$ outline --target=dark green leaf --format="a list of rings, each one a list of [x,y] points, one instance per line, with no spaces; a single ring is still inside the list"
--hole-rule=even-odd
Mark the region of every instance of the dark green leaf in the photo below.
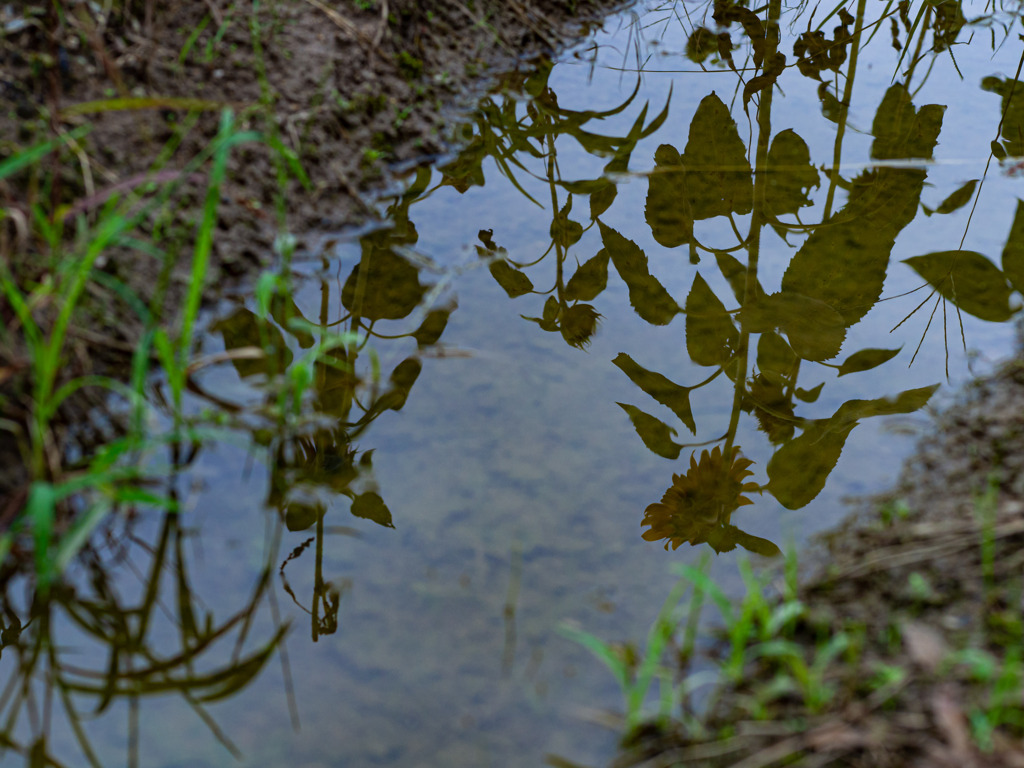
[[[569,214],[572,208],[572,196],[570,195],[564,207],[553,218],[550,228],[550,234],[553,241],[564,248],[568,248],[577,242],[582,237],[583,229],[582,225],[570,219]]]
[[[353,373],[346,351],[342,346],[331,350],[315,363],[315,375],[314,379],[317,393],[318,410],[325,414],[332,415],[339,419],[345,419],[351,406],[355,388],[358,384],[358,379]]]
[[[739,335],[725,307],[698,273],[695,277],[689,294],[686,301],[686,337],[687,349],[694,362],[706,366],[722,366],[732,358],[739,341]]]
[[[741,305],[750,302],[755,302],[762,299],[765,295],[755,275],[753,283],[754,295],[750,297],[746,297],[747,285],[747,268],[736,257],[729,253],[716,251],[714,255],[720,271],[729,284],[736,299]]]
[[[784,71],[786,63],[786,56],[777,51],[772,57],[769,63],[760,74],[748,80],[744,87],[743,96],[745,110],[754,93],[773,87],[779,75]]]
[[[830,121],[838,124],[844,119],[847,109],[832,92],[828,84],[823,82],[818,88],[818,97],[821,104],[822,115]]]
[[[352,313],[371,320],[404,318],[418,306],[425,292],[425,287],[420,284],[418,270],[404,258],[385,248],[372,248],[364,252],[362,260],[353,270],[344,284],[342,292],[342,304]]]
[[[280,330],[273,324],[262,320],[254,313],[243,307],[239,307],[229,315],[215,322],[210,328],[215,332],[219,332],[223,337],[225,349],[229,351],[249,347],[263,350],[265,356],[253,359],[236,358],[231,361],[239,376],[245,378],[259,374],[270,376],[282,373],[293,360],[293,354],[288,347]]]
[[[298,342],[301,348],[308,349],[314,345],[315,341],[311,333],[303,329],[296,329],[289,321],[294,318],[302,319],[303,316],[294,301],[291,294],[283,295],[278,293],[274,295],[270,302],[270,314],[280,327],[288,329]]]
[[[843,449],[845,441],[855,424],[850,424],[838,429],[832,427],[830,420],[808,422],[802,434],[779,448],[768,463],[767,472],[769,479],[767,489],[785,508],[793,510],[802,508],[816,497],[824,487],[828,477],[836,465]]]
[[[824,381],[814,388],[807,390],[801,388],[797,388],[795,393],[797,398],[804,402],[811,403],[816,402],[819,397],[824,385]]]
[[[1003,273],[982,254],[964,250],[951,250],[913,257],[904,261],[908,264],[943,296],[964,311],[981,319],[996,322],[1002,322],[1009,319],[1013,313],[1009,305],[1011,290]]]
[[[606,287],[607,283],[609,255],[603,248],[598,254],[582,264],[568,282],[565,288],[565,298],[569,301],[590,301],[597,297]]]
[[[422,363],[417,357],[411,357],[404,360],[395,367],[390,377],[391,388],[381,399],[388,398],[389,400],[387,407],[393,410],[400,410],[404,405],[414,384],[422,370]]]
[[[792,374],[798,361],[798,357],[788,343],[774,331],[761,334],[758,344],[757,353],[757,366],[759,371],[769,380],[777,384],[788,380]]]
[[[357,517],[370,520],[384,527],[394,528],[392,520],[392,515],[379,494],[372,492],[367,492],[354,497],[351,506],[351,514]]]
[[[629,377],[632,382],[657,401],[671,409],[681,420],[692,433],[696,434],[696,428],[689,400],[690,389],[674,383],[662,374],[650,371],[637,364],[628,354],[620,353],[611,361]]]
[[[1011,285],[1018,291],[1024,293],[1024,202],[1018,200],[1015,215],[1002,255],[1002,268]]]
[[[873,348],[858,351],[846,359],[839,368],[838,375],[842,376],[847,374],[869,370],[879,366],[896,356],[901,349],[879,349]]]
[[[789,213],[796,213],[801,208],[812,204],[807,194],[812,187],[818,187],[820,183],[817,169],[811,164],[809,150],[803,139],[792,130],[787,129],[776,135],[772,142],[768,155],[768,174],[766,182],[765,199],[769,211],[776,216]]]
[[[947,214],[955,211],[967,204],[972,199],[978,180],[974,179],[966,183],[957,190],[951,194],[934,210],[924,208],[926,215],[939,214]]]
[[[779,329],[785,333],[793,350],[800,358],[820,362],[831,358],[838,354],[845,337],[845,324],[842,316],[825,303],[784,289],[744,308],[740,316],[741,323],[747,331],[763,333],[773,329]]]
[[[912,413],[924,407],[938,388],[937,384],[929,386],[905,391],[894,397],[886,397],[868,400],[852,400],[845,403],[840,407],[829,421],[835,426],[842,428],[863,418]]]
[[[982,78],[981,89],[998,94],[1001,98],[1000,110],[1002,143],[992,142],[993,155],[1000,159],[1007,157],[1024,157],[1024,83],[1012,80],[1006,80],[993,76]]]
[[[835,467],[848,436],[860,419],[875,416],[911,413],[923,407],[937,390],[938,385],[905,391],[894,397],[865,400],[852,400],[844,403],[830,419],[806,422],[804,432],[798,437],[782,446],[770,460],[767,469],[769,480],[768,489],[787,509],[797,509],[804,506],[817,496],[824,486],[828,476]]]
[[[420,326],[412,335],[420,349],[437,343],[446,328],[450,315],[455,307],[446,307],[429,311]]]
[[[556,322],[560,314],[561,308],[557,299],[553,296],[549,296],[546,300],[542,312],[542,319],[544,323],[552,324]]]
[[[290,502],[285,509],[285,522],[288,530],[294,532],[306,530],[312,527],[317,521],[319,517],[324,511],[323,507],[319,505],[308,504],[300,502]]]
[[[711,55],[718,51],[718,42],[717,35],[710,30],[702,26],[695,29],[688,39],[686,50],[687,57],[695,63],[702,63]]]
[[[627,239],[614,230],[598,221],[604,245],[616,269],[628,287],[631,305],[640,317],[649,323],[656,325],[667,325],[680,310],[679,306],[660,283],[649,272],[646,254],[632,241]]]
[[[897,83],[891,86],[886,93],[873,122],[872,131],[875,138],[870,154],[877,159],[927,158],[932,156],[945,108],[938,105],[925,105],[919,112],[913,106],[909,92],[905,85]]]
[[[655,151],[655,167],[648,179],[649,185],[645,208],[645,218],[656,241],[663,246],[673,248],[691,241],[693,230],[693,218],[689,208],[689,202],[684,191],[685,177],[681,158],[677,150],[669,144],[663,144]]]
[[[676,434],[676,430],[672,429],[655,417],[648,414],[634,406],[619,402],[618,405],[626,411],[635,429],[648,449],[658,455],[671,460],[677,459],[682,447],[671,439]]]
[[[600,179],[600,187],[590,193],[590,211],[591,219],[595,219],[605,212],[611,206],[617,195],[617,184],[606,178]]]
[[[531,292],[534,285],[524,273],[512,267],[505,261],[500,259],[492,262],[489,266],[489,270],[496,281],[503,288],[510,298],[516,298]]]
[[[824,302],[840,313],[848,327],[859,321],[880,298],[892,249],[897,235],[917,214],[926,173],[917,169],[879,167],[855,179],[845,207],[812,233],[790,262],[782,281],[783,289]],[[943,108],[928,104],[916,113],[904,86],[896,85],[889,89],[874,121],[875,142],[872,151],[874,156],[883,158],[930,157],[941,126]]]
[[[685,191],[690,203],[690,213],[693,219],[701,220],[732,213],[745,214],[751,212],[753,187],[751,167],[736,125],[724,103],[713,92],[702,100],[690,125],[688,140],[682,160],[685,171]]]
[[[748,551],[763,557],[779,557],[782,553],[778,546],[769,540],[754,536],[736,528],[733,536],[733,540]],[[734,526],[726,526],[730,529]]]

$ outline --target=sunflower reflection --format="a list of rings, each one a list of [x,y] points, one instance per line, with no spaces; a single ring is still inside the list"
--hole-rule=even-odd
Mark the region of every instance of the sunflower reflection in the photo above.
[[[731,513],[741,506],[754,503],[742,494],[761,490],[758,484],[746,481],[754,473],[748,468],[755,462],[740,456],[740,447],[734,447],[724,454],[719,445],[711,451],[703,450],[698,461],[695,454],[691,454],[689,470],[683,475],[674,475],[672,485],[665,493],[661,502],[648,505],[641,525],[648,528],[641,536],[648,541],[665,540],[665,548],[677,549],[684,541],[694,545],[707,542],[719,552],[734,549],[736,542],[753,551],[765,550],[770,543],[744,533],[729,524]]]

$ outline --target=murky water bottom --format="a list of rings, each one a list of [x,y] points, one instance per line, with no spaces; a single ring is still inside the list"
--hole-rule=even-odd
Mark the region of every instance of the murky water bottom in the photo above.
[[[286,622],[292,627],[259,674],[233,696],[204,705],[169,694],[141,698],[136,716],[127,699],[118,696],[87,730],[103,766],[123,763],[134,724],[143,766],[230,765],[235,748],[246,766],[537,766],[550,754],[599,765],[613,755],[618,734],[598,723],[602,711],[620,709],[621,695],[610,673],[557,629],[566,621],[608,640],[641,640],[675,579],[671,565],[697,562],[709,546],[669,548],[641,539],[643,514],[688,467],[691,453],[727,441],[741,447],[762,490],[730,518],[747,535],[797,549],[845,515],[845,498],[887,488],[929,418],[923,410],[879,417],[862,408],[821,493],[795,510],[777,501],[767,468],[779,451],[749,410],[738,409],[733,379],[727,373],[700,387],[716,368],[696,363],[684,316],[662,326],[645,320],[618,261],[594,304],[601,317],[597,332],[576,348],[563,333],[543,329],[545,306],[583,263],[608,246],[607,227],[638,244],[661,285],[682,307],[698,273],[729,310],[737,309],[729,284],[708,252],[694,266],[683,248],[662,247],[647,222],[648,177],[662,143],[684,150],[693,117],[712,89],[731,109],[738,135],[752,155],[758,124],[745,121],[741,88],[728,68],[704,73],[680,55],[687,38],[663,10],[627,11],[553,68],[547,83],[562,110],[615,110],[641,85],[629,107],[577,131],[532,133],[533,151],[481,162],[484,184],[465,189],[435,168],[404,209],[407,219],[387,247],[414,266],[427,301],[381,317],[359,360],[377,355],[383,382],[409,360],[420,366],[399,410],[352,410],[333,465],[320,454],[319,475],[279,472],[275,457],[255,437],[236,430],[232,441],[208,442],[176,481],[184,509],[174,531],[197,615],[243,616],[195,662],[207,672],[265,646]],[[955,307],[937,310],[912,367],[908,365],[933,305],[901,324],[925,293],[874,303],[864,320],[846,329],[841,354],[826,366],[803,362],[798,387],[821,394],[798,404],[802,431],[848,407],[943,383],[934,406],[970,375]],[[920,201],[933,208],[967,179],[980,178],[999,119],[998,99],[977,87],[983,76],[1013,71],[1014,53],[957,53],[962,81],[943,60],[913,96],[913,105],[947,104],[934,161],[908,166],[928,171]],[[343,238],[297,260],[296,311],[316,325],[351,319],[356,269],[377,246]],[[695,435],[663,408],[658,414],[682,448],[674,461],[649,449],[620,404],[659,408],[613,361],[622,355],[689,388]],[[893,78],[892,50],[860,64],[840,166],[847,179],[872,163],[872,121]],[[774,101],[773,132],[795,128],[818,167],[832,164],[836,125],[822,117],[815,89],[788,70]],[[956,247],[965,228],[966,207],[956,215],[917,216],[897,237],[882,296],[895,298],[923,282],[901,259]],[[101,550],[122,605],[147,605],[147,569],[168,522],[155,516],[134,522],[129,539]],[[1020,181],[1008,173],[990,173],[965,246],[997,260],[1011,227]],[[623,137],[670,105],[660,128],[636,140],[613,202],[594,223],[593,195],[563,182],[599,178],[614,151],[588,135]],[[974,372],[983,371],[1015,348],[1012,323],[985,322],[964,313],[963,330]],[[178,651],[182,586],[167,562],[149,637],[171,659]],[[259,376],[222,364],[195,377],[204,392],[254,407],[264,399]],[[764,226],[757,277],[768,292],[778,291],[803,236],[790,233],[790,246]],[[59,612],[55,633],[78,665],[103,671],[107,654]],[[276,482],[308,484],[306,495],[326,505],[319,527],[271,493]],[[477,250],[491,251],[505,250],[536,292],[509,298],[510,276],[495,274]],[[900,350],[886,365],[839,377],[834,367],[859,349]],[[433,309],[449,307],[457,301],[438,343],[419,346],[408,336]],[[726,241],[749,220],[736,214],[695,222],[701,242]],[[713,557],[711,573],[733,595],[742,589],[735,565],[743,546]],[[238,347],[223,329],[205,339],[204,355]],[[387,517],[349,513],[375,494],[386,504]],[[77,754],[76,739],[56,725],[54,753]],[[821,185],[800,221],[820,221],[825,204]],[[355,480],[328,495],[329,475],[357,467]],[[524,99],[499,96],[490,101],[527,118]],[[225,303],[224,317],[255,303],[242,295]],[[638,30],[644,74],[632,72]],[[303,353],[297,333],[286,340],[295,360]],[[87,595],[90,571],[80,564],[75,573]],[[16,657],[5,653],[0,668],[12,677]],[[196,410],[217,402],[197,396]]]

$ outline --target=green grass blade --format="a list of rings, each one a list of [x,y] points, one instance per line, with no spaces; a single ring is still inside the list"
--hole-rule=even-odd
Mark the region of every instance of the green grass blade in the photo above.
[[[622,688],[624,695],[629,689],[630,685],[627,667],[614,651],[611,646],[593,635],[564,622],[559,626],[557,631],[564,636],[588,649],[609,668]]]
[[[72,131],[63,137],[38,144],[5,160],[0,163],[0,179],[6,178],[24,168],[33,165],[55,149],[66,143],[69,139],[76,140],[86,135],[89,131],[90,127],[82,126]]]

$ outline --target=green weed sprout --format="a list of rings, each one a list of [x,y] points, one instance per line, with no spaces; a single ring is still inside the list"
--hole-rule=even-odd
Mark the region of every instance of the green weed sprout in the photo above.
[[[681,619],[678,607],[687,590],[693,585],[694,593],[688,606],[690,619],[679,656],[692,656],[696,628],[704,596],[704,580],[682,577],[674,586],[658,614],[649,632],[643,654],[637,663],[594,635],[565,623],[559,629],[560,633],[588,649],[610,669],[621,687],[626,704],[625,723],[627,736],[648,719],[643,707],[655,678],[660,684],[658,722],[666,722],[681,694],[688,692],[701,683],[703,679],[691,679],[676,690],[673,685],[673,672],[661,663],[665,652],[675,634]],[[691,569],[695,573],[705,575],[703,570]],[[702,561],[701,569],[706,568],[707,558]],[[717,586],[708,581],[711,586],[721,594]]]

